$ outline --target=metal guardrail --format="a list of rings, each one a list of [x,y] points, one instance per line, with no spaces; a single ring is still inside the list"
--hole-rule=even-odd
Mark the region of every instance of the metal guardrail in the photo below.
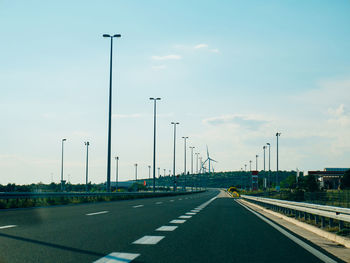
[[[94,193],[86,192],[81,192],[77,193],[71,192],[22,192],[0,192],[0,199],[6,200],[11,199],[24,199],[47,198],[60,198],[89,197],[103,197],[126,196],[168,196],[185,194],[198,193],[203,191],[181,191],[173,192],[167,191],[169,192],[114,192],[110,193],[104,192],[92,192]]]
[[[276,199],[257,197],[252,196],[242,195],[242,198],[256,203],[264,206],[271,209],[291,215],[295,215],[296,218],[301,217],[308,218],[314,217],[316,225],[321,221],[321,226],[322,228],[326,226],[325,218],[328,218],[330,228],[334,226],[333,219],[337,220],[339,223],[339,230],[344,229],[344,222],[350,223],[350,209],[337,207],[318,205],[306,203],[289,201]]]

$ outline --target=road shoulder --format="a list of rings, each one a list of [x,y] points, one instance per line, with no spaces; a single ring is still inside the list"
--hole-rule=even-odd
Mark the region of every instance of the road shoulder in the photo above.
[[[282,215],[277,215],[258,205],[248,202],[244,200],[240,199],[239,201],[253,210],[261,214],[271,220],[284,227],[294,233],[302,237],[320,247],[329,253],[345,261],[346,262],[350,262],[350,249],[343,246],[320,236],[290,222],[284,220]]]

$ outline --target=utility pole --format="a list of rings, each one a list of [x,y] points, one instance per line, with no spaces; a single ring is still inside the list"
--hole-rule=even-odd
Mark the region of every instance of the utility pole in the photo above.
[[[197,175],[199,171],[198,168],[198,159],[199,155],[198,157],[199,153],[195,153],[196,157],[196,173]]]
[[[250,164],[250,171],[252,171],[251,165],[252,163],[251,159],[249,162]]]

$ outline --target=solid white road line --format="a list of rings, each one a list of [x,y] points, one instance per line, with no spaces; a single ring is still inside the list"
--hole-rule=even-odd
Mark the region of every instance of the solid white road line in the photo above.
[[[184,219],[188,219],[192,217],[193,216],[187,215],[181,215],[183,216],[179,216],[179,218]]]
[[[137,208],[145,206],[143,205],[137,205],[133,206],[133,208]]]
[[[110,211],[101,211],[99,212],[89,213],[85,215],[89,216],[98,215],[107,213]]]
[[[7,225],[3,226],[0,226],[0,229],[4,229],[16,227],[18,225]]]
[[[182,198],[177,199],[180,200],[182,200]]]
[[[170,200],[170,202],[174,202],[174,200]]]
[[[170,221],[170,223],[177,224],[181,224],[187,221],[185,220],[176,220],[178,219]]]
[[[162,240],[165,236],[145,236],[133,242],[133,244],[152,245],[157,244],[158,242]]]
[[[156,204],[162,204],[164,202],[156,202]]]
[[[238,203],[249,211],[251,212],[264,221],[271,226],[290,239],[296,243],[315,256],[324,262],[329,263],[336,263],[336,261],[327,256],[303,241],[288,232],[270,220],[266,218],[261,215],[240,202],[236,201]]]
[[[139,256],[141,255],[139,254],[129,253],[117,252],[113,252],[104,257],[99,259],[99,260],[92,262],[95,263],[128,263],[130,262]]]
[[[162,226],[157,229],[155,230],[158,231],[173,231],[179,226]]]

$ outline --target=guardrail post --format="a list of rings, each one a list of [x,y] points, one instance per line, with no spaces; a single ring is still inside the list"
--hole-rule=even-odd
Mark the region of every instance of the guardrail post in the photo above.
[[[325,217],[323,216],[321,216],[321,228],[325,228]]]
[[[343,228],[344,230],[344,222],[340,220],[339,221],[339,230],[340,232]]]
[[[315,215],[315,224],[318,225],[319,223],[319,216],[317,215]]]
[[[334,225],[334,223],[333,218],[329,218],[329,226],[331,229]]]

